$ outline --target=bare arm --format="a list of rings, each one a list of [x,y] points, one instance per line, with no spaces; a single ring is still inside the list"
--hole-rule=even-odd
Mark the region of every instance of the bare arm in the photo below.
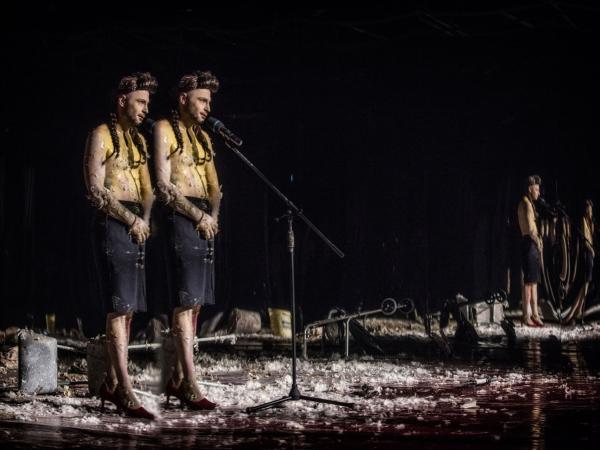
[[[87,141],[84,159],[84,175],[89,199],[94,207],[103,211],[110,216],[125,223],[129,226],[133,226],[137,216],[124,207],[116,197],[104,186],[105,176],[105,168],[104,161],[107,146],[106,137],[98,127],[92,132]]]
[[[154,133],[154,143],[155,161],[158,196],[161,201],[171,207],[176,211],[190,218],[196,223],[202,220],[204,213],[186,198],[181,192],[171,181],[171,163],[168,157],[171,150],[170,125],[167,121],[162,121],[155,126]]]
[[[584,242],[587,248],[591,251],[593,256],[595,256],[595,253],[593,243],[593,224],[591,227],[585,217],[582,220],[582,228],[583,232]]]
[[[526,214],[529,231],[530,235],[540,250],[543,245],[542,239],[540,235],[537,230],[537,226],[535,218],[535,215],[533,207],[531,203],[526,203]]]
[[[215,221],[218,221],[221,200],[222,198],[222,194],[214,161],[214,152],[213,154],[213,158],[207,163],[206,172],[209,199],[211,204],[211,215]],[[209,152],[213,152],[211,140],[207,137],[206,137],[209,144]]]
[[[152,207],[155,197],[152,189],[151,180],[149,172],[148,164],[145,164],[139,167],[140,173],[140,181],[141,189],[142,201],[144,212],[144,221],[149,225],[151,211]]]

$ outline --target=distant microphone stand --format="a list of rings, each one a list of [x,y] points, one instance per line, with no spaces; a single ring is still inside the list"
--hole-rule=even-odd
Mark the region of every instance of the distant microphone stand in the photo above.
[[[550,205],[544,200],[539,203],[546,212],[552,217],[561,217],[565,219],[571,228],[582,241],[590,244],[595,251],[598,250],[594,243],[589,241],[585,236],[582,230],[578,225],[573,223],[573,221],[566,210],[564,205],[556,201],[554,205]]]
[[[291,389],[288,395],[278,399],[255,406],[246,408],[246,413],[252,413],[274,407],[285,402],[303,400],[320,403],[332,404],[339,406],[352,408],[355,404],[351,403],[338,401],[302,395],[297,385],[296,350],[295,295],[295,280],[294,257],[295,242],[293,226],[294,218],[298,217],[328,245],[335,254],[342,258],[344,257],[343,252],[330,241],[303,213],[299,208],[295,205],[247,158],[234,146],[224,137],[225,145],[235,153],[268,187],[283,201],[287,208],[287,212],[277,220],[287,218],[288,227],[287,238],[287,245],[289,253],[289,272],[291,308],[292,332],[292,384]]]
[[[555,218],[560,217],[564,219],[582,242],[588,242],[596,252],[598,251],[597,247],[587,239],[582,230],[574,223],[566,210],[564,205],[558,200],[552,205],[546,202],[544,198],[540,196],[538,203],[549,216]],[[558,316],[559,322],[562,326],[563,315],[569,311],[572,306],[565,309],[563,309],[562,299],[559,298]]]

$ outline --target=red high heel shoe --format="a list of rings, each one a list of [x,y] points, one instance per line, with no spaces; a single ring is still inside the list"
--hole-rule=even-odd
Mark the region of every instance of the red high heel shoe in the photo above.
[[[523,326],[532,327],[536,327],[535,321],[534,323],[531,319],[532,318],[524,319],[525,318],[521,319],[521,322]]]
[[[183,380],[177,386],[171,377],[166,386],[165,391],[167,398],[166,406],[169,407],[170,396],[174,396],[180,400],[181,407],[186,406],[193,410],[213,410],[217,405],[203,397],[199,399],[192,385],[189,381]]]
[[[178,392],[178,388],[179,388],[181,384],[181,379],[178,384],[174,383],[172,376],[168,381],[165,387],[166,401],[166,405],[167,409],[169,407],[170,397],[173,396],[177,397]]]
[[[531,321],[536,325],[534,326],[540,327],[540,328],[545,326],[545,324],[541,321],[540,317],[532,316]]]
[[[106,380],[100,385],[99,391],[99,395],[101,402],[101,412],[104,412],[105,408],[105,401],[108,401],[116,405],[117,405],[117,401],[115,395],[115,391],[116,387],[111,390],[108,387]]]
[[[117,385],[114,392],[118,412],[124,412],[127,416],[141,418],[150,420],[154,420],[155,416],[141,405],[132,392],[128,391],[120,385]]]

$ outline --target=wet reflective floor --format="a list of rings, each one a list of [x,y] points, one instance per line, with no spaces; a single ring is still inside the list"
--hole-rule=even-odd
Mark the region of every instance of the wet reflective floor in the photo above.
[[[75,389],[67,396],[39,396],[32,400],[5,393],[0,402],[0,445],[7,448],[55,447],[106,447],[129,448],[163,446],[182,448],[315,448],[432,448],[600,448],[600,340],[564,342],[551,338],[522,340],[510,348],[504,338],[489,340],[474,348],[456,346],[454,358],[443,360],[425,348],[413,354],[408,347],[397,358],[316,359],[299,362],[299,387],[305,395],[356,403],[354,410],[304,401],[288,402],[284,406],[248,415],[244,408],[286,395],[290,385],[290,360],[285,356],[245,356],[226,354],[202,354],[197,362],[203,380],[213,383],[204,387],[207,396],[221,405],[221,410],[207,413],[192,412],[179,409],[161,410],[161,417],[153,422],[121,417],[113,410],[105,414],[100,413],[97,399],[85,398],[85,388]],[[149,386],[152,374],[148,368],[136,380]]]

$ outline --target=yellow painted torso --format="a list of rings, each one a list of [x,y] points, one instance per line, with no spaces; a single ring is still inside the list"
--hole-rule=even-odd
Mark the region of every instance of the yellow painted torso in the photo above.
[[[538,236],[538,230],[536,222],[536,218],[535,209],[529,197],[524,196],[519,204],[518,209],[518,219],[520,231],[522,236],[530,235],[531,237]]]
[[[588,218],[584,216],[583,221],[583,230],[584,236],[587,242],[591,244],[593,243],[594,226],[592,221],[588,219]]]
[[[206,169],[208,162],[197,165],[194,160],[192,139],[198,150],[200,159],[206,158],[212,151],[208,135],[203,131],[202,132],[206,140],[209,144],[209,149],[205,149],[190,128],[189,132],[180,124],[180,129],[183,140],[183,151],[175,150],[177,147],[177,141],[172,127],[169,127],[169,131],[167,135],[169,146],[171,173],[170,181],[176,186],[183,195],[201,198],[208,198],[208,185]]]
[[[130,167],[129,156],[130,149],[132,153],[134,161],[140,161],[140,152],[127,132],[124,134],[121,128],[117,126],[117,132],[120,150],[119,155],[113,154],[114,148],[108,126],[102,125],[100,131],[103,137],[103,142],[106,149],[104,158],[105,174],[104,186],[111,191],[116,198],[120,200],[142,202],[142,190],[140,176],[141,164],[134,168]]]

